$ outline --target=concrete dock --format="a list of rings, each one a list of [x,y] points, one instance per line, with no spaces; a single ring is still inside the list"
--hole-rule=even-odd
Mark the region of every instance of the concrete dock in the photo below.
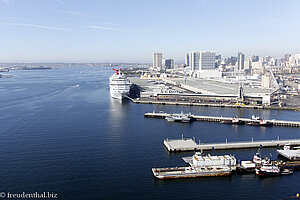
[[[212,150],[239,149],[250,148],[271,147],[283,146],[287,144],[294,145],[300,145],[300,139],[281,140],[277,139],[277,140],[255,141],[248,141],[234,142],[216,143],[196,143],[193,139],[189,138],[175,139],[170,139],[166,138],[163,142],[168,151],[172,152],[179,151],[187,151]]]
[[[278,154],[279,154],[284,157],[290,160],[298,160],[299,162],[300,158],[300,150],[277,150]]]
[[[191,116],[192,120],[201,121],[219,122],[225,120],[231,120],[234,118],[232,117],[226,117],[220,116],[222,117],[214,116],[207,116],[193,115],[193,114],[189,116]],[[292,121],[278,120],[272,119],[274,120],[266,120],[266,119],[264,120],[275,126],[297,127],[300,127],[300,122],[298,121]],[[144,116],[147,117],[160,118],[164,118],[167,116],[172,115],[167,113],[161,112],[153,112],[151,113],[145,113]],[[251,122],[255,122],[256,121],[248,118],[238,118],[239,120],[244,122],[247,123]]]

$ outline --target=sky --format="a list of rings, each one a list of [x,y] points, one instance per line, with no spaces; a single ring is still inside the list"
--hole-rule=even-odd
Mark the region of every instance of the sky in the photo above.
[[[253,55],[282,57],[287,53],[295,54],[300,52],[300,0],[161,0],[0,0],[0,63],[7,62],[152,62],[153,52],[162,52],[164,58],[174,58],[176,63],[184,60],[185,53],[192,51],[214,51],[223,57],[236,56],[239,51],[245,53],[247,57]]]

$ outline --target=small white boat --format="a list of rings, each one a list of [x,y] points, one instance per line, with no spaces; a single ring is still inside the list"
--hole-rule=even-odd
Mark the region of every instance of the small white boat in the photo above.
[[[178,122],[182,122],[187,123],[191,121],[191,113],[185,114],[182,112],[179,114],[171,114],[165,117],[165,119],[169,122],[174,122],[174,121]]]
[[[175,119],[171,114],[170,116],[166,116],[165,119],[169,122],[174,122],[175,120]]]
[[[252,115],[251,119],[254,120],[258,121],[262,119],[258,116]]]

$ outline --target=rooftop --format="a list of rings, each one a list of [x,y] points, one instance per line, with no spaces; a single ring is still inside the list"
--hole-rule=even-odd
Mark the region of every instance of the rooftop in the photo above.
[[[190,77],[186,79],[186,83],[185,84],[184,78],[164,78],[166,79],[177,83],[178,84],[182,84],[187,85],[191,87],[197,88],[201,93],[213,94],[222,95],[237,95],[238,93],[239,88],[239,84],[235,83],[226,83],[217,81],[191,78]],[[273,90],[262,88],[254,88],[247,86],[243,86],[243,90],[244,94],[249,96],[256,95],[262,95],[269,94],[273,92]]]

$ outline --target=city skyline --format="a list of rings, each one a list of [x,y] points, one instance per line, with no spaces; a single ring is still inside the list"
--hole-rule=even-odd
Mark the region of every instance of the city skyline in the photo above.
[[[241,2],[231,1],[210,1],[204,0],[176,1],[145,1],[141,2],[136,0],[128,1],[89,1],[51,0],[40,1],[36,0],[21,1],[15,0],[0,0],[0,32],[2,51],[0,55],[0,62],[146,62],[151,63],[153,52],[161,52],[168,58],[173,58],[177,61],[183,62],[185,53],[192,51],[213,51],[217,54],[221,54],[223,58],[243,52],[247,57],[253,55],[282,57],[287,53],[295,54],[300,52],[298,45],[300,38],[299,34],[300,28],[295,25],[300,16],[297,10],[300,2],[295,0],[285,1],[245,1]]]

